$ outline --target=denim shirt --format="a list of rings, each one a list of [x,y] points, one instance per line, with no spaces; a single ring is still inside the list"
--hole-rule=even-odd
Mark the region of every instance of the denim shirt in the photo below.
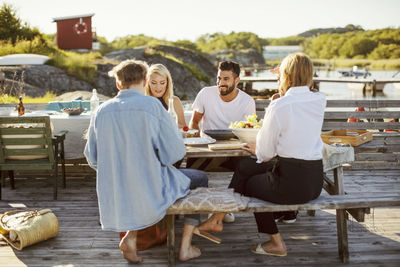
[[[88,131],[88,140],[84,152],[90,166],[97,170],[97,191],[100,215],[103,230],[122,231],[143,229],[156,223],[163,218],[169,206],[189,192],[190,179],[171,165],[183,158],[186,152],[182,137],[176,124],[159,101],[155,97],[145,96],[138,91],[126,89],[119,92],[117,96],[102,104],[92,118]]]

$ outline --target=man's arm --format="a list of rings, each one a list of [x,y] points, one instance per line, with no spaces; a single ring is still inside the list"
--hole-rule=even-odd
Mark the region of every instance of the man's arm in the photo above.
[[[200,122],[203,117],[203,114],[196,111],[193,111],[193,113],[189,126],[190,128],[199,130],[199,126]]]

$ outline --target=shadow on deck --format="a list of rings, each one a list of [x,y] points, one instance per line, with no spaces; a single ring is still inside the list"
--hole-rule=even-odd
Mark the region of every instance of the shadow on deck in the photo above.
[[[16,190],[10,190],[8,182],[3,190],[3,199],[0,203],[0,213],[15,209],[15,204],[24,205],[28,208],[51,208],[60,222],[60,234],[55,238],[26,248],[21,251],[14,250],[3,241],[0,241],[0,266],[130,266],[122,257],[118,248],[119,238],[118,233],[102,231],[100,226],[94,177],[88,176],[84,178],[67,179],[67,189],[59,188],[59,201],[52,201],[52,186],[47,179],[16,179]],[[278,257],[255,255],[250,252],[251,245],[266,239],[266,235],[258,234],[253,214],[236,214],[236,223],[226,224],[223,233],[217,234],[222,240],[222,244],[218,245],[195,236],[192,243],[202,249],[202,256],[186,263],[177,262],[177,266],[286,266],[301,265],[305,266],[318,265],[336,266],[341,264],[337,252],[336,223],[334,210],[318,211],[314,218],[301,211],[296,223],[289,225],[282,224],[278,226],[286,242],[288,253],[287,257]],[[352,220],[348,223],[350,262],[347,266],[364,265],[398,266],[400,259],[400,207],[374,209],[366,217],[365,223],[359,223]],[[345,187],[347,192],[364,192],[371,194],[382,192],[400,192],[400,176],[398,171],[375,171],[371,172],[363,171],[345,171]],[[144,259],[142,266],[167,266],[167,247],[163,245],[139,253]],[[210,187],[228,186],[230,173],[210,173]],[[176,238],[180,239],[183,220],[179,219]]]

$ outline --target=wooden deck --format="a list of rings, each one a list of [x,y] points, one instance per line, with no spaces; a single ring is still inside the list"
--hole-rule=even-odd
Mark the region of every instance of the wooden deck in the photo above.
[[[59,220],[61,233],[55,238],[26,248],[21,251],[14,250],[3,241],[0,241],[0,266],[126,266],[130,265],[122,257],[118,247],[119,238],[117,233],[102,231],[98,221],[98,211],[94,176],[67,179],[67,189],[59,188],[59,200],[53,202],[51,183],[46,179],[16,179],[16,190],[10,190],[8,182],[3,190],[3,201],[0,201],[0,212],[15,209],[16,205],[23,205],[29,208],[52,208]],[[232,224],[225,224],[224,233],[217,234],[222,240],[222,244],[218,245],[201,238],[194,236],[193,244],[201,248],[203,256],[185,263],[177,262],[177,266],[314,266],[323,264],[329,266],[341,265],[337,251],[335,210],[317,211],[316,217],[310,217],[304,212],[300,212],[297,223],[289,225],[280,224],[279,228],[286,242],[288,253],[287,257],[278,257],[255,255],[249,251],[251,245],[266,239],[266,236],[258,234],[252,214],[236,214],[236,222]],[[400,258],[400,207],[372,209],[364,224],[352,220],[348,222],[349,236],[350,263],[345,266],[399,266]],[[374,169],[373,171],[345,171],[345,188],[347,192],[365,192],[366,194],[393,193],[400,194],[400,170],[383,171]],[[167,266],[167,250],[165,245],[138,253],[145,258],[142,266]],[[211,187],[222,187],[228,184],[231,173],[209,173]],[[176,239],[180,240],[182,220],[178,220]]]

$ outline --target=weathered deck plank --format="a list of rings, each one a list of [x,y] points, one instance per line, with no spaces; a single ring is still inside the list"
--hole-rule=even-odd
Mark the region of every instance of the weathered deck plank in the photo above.
[[[10,190],[8,182],[3,190],[3,201],[0,201],[0,212],[13,209],[9,204],[23,204],[30,208],[48,207],[54,211],[60,221],[60,234],[55,238],[27,248],[21,251],[13,250],[0,241],[0,266],[111,266],[130,266],[121,256],[118,246],[119,237],[116,233],[102,231],[98,223],[98,211],[94,177],[68,179],[67,189],[59,188],[59,201],[52,201],[51,183],[44,179],[16,179],[16,190]],[[267,238],[257,233],[255,222],[252,214],[236,214],[236,222],[232,224],[225,224],[224,232],[217,234],[222,240],[220,246],[195,236],[192,242],[202,250],[202,257],[185,263],[177,262],[177,266],[293,266],[315,266],[319,265],[336,266],[341,264],[337,254],[335,210],[316,211],[316,217],[309,217],[301,210],[297,223],[290,225],[279,224],[279,228],[286,242],[289,256],[281,258],[251,254],[250,246]],[[395,266],[400,262],[400,208],[388,208],[372,209],[365,222],[360,224],[351,219],[348,223],[350,266],[370,265]],[[355,171],[345,171],[345,191],[369,194],[389,193],[400,194],[400,176],[398,170],[383,171],[379,170],[367,171],[359,170]],[[165,245],[138,253],[145,258],[142,266],[167,266],[167,249]],[[210,173],[210,187],[224,187],[229,183],[231,173]],[[182,222],[181,218],[176,224],[177,228],[176,239],[180,239]]]

